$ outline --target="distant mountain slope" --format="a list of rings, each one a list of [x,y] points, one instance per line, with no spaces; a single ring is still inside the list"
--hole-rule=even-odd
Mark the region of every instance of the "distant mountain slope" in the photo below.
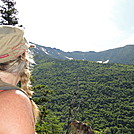
[[[104,61],[102,62],[107,61],[108,61],[111,63],[130,64],[134,64],[134,45],[127,45],[123,47],[112,49],[104,51],[98,52],[91,51],[87,52],[76,51],[72,52],[65,52],[59,49],[48,47],[43,46],[39,45],[36,44],[36,48],[34,48],[34,52],[39,54],[47,56],[52,58],[61,59],[70,59],[68,60],[76,59],[92,61]]]
[[[52,58],[48,59],[42,58],[44,56],[37,55],[39,56],[35,66],[32,72],[34,79],[34,85],[40,84],[42,85],[46,85],[49,89],[53,91],[53,93],[47,105],[47,108],[52,110],[53,112],[64,125],[64,129],[66,130],[66,126],[69,112],[69,105],[73,110],[72,114],[72,119],[81,120],[79,121],[87,122],[96,130],[103,130],[108,129],[111,131],[103,134],[134,134],[134,76],[134,69],[133,65],[113,64],[114,63],[104,64],[100,64],[93,62],[89,61],[75,60],[61,60]],[[38,97],[43,97],[39,94],[37,94]],[[39,103],[46,103],[43,101]],[[40,94],[40,88],[39,91]]]

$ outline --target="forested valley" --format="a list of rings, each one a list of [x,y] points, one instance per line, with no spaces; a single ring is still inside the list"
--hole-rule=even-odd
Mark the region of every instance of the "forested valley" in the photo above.
[[[32,73],[33,89],[35,91],[34,98],[33,98],[40,108],[41,117],[36,127],[38,134],[66,134],[68,127],[68,122],[70,105],[73,101],[73,109],[72,120],[78,120],[82,122],[85,122],[94,129],[96,133],[101,134],[134,134],[134,71],[134,65],[112,64],[114,63],[103,64],[82,60],[60,60],[42,56],[37,54],[35,57],[36,65],[35,65]]]

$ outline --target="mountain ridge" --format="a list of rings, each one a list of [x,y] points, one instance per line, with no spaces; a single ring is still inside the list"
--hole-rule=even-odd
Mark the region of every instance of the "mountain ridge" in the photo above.
[[[92,51],[84,52],[80,51],[66,52],[63,51],[59,49],[55,48],[47,47],[43,46],[30,42],[32,44],[36,45],[36,48],[34,48],[34,53],[37,54],[41,54],[41,55],[57,59],[61,59],[74,60],[72,59],[81,60],[85,60],[98,62],[103,63],[106,61],[110,62],[111,63],[129,64],[134,64],[134,45],[132,44],[124,45],[126,46],[116,48],[103,51],[98,52]]]

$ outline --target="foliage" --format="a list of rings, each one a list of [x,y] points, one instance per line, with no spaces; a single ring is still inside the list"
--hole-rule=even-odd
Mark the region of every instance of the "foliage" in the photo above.
[[[60,123],[57,117],[51,112],[48,114],[47,114],[43,121],[41,123],[37,123],[36,128],[36,132],[37,130],[38,134],[62,134],[63,130],[63,123]]]
[[[34,96],[33,97],[33,98],[37,105],[38,104],[40,111],[40,118],[37,124],[36,125],[36,132],[38,132],[40,134],[61,134],[63,130],[63,123],[60,123],[58,119],[51,111],[47,109],[47,103],[49,102],[50,94],[52,94],[52,91],[48,90],[47,86],[38,84],[37,85],[33,87],[33,89],[35,92]]]
[[[36,58],[37,66],[36,65],[33,71],[33,75],[35,80],[35,85],[39,83],[40,84],[47,85],[49,89],[55,91],[51,96],[50,102],[48,103],[47,108],[51,110],[61,123],[64,123],[64,129],[66,130],[67,126],[68,112],[70,103],[73,97],[73,92],[77,92],[77,97],[74,105],[73,118],[79,120],[83,122],[88,122],[89,126],[90,126],[97,131],[104,131],[105,129],[109,129],[109,133],[113,134],[119,134],[121,133],[126,134],[130,134],[134,133],[134,125],[133,127],[134,121],[134,97],[133,99],[134,93],[134,65],[110,64],[101,64],[93,62],[86,61],[80,60],[63,60],[49,59],[42,56],[38,56],[34,58]],[[77,88],[77,79],[79,76],[79,88]]]
[[[16,16],[18,12],[17,9],[15,9],[16,2],[13,0],[1,0],[3,3],[2,7],[1,5],[0,8],[1,20],[0,24],[3,25],[14,25],[18,24],[18,18]]]

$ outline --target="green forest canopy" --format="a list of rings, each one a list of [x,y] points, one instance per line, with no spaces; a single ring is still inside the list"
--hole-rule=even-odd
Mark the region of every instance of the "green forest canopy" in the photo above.
[[[40,84],[49,86],[47,87],[55,93],[52,94],[48,104],[47,103],[47,108],[51,110],[54,115],[58,118],[59,122],[64,124],[64,130],[66,130],[68,115],[69,106],[71,101],[75,95],[76,99],[74,106],[73,118],[81,121],[86,122],[96,130],[103,130],[109,128],[111,133],[118,134],[122,133],[125,134],[130,134],[134,133],[134,90],[134,65],[110,64],[101,64],[93,62],[80,60],[60,60],[44,58],[40,56],[36,56],[36,60],[37,64],[33,71],[33,75],[35,80],[34,85]],[[77,81],[80,84],[77,87]]]

